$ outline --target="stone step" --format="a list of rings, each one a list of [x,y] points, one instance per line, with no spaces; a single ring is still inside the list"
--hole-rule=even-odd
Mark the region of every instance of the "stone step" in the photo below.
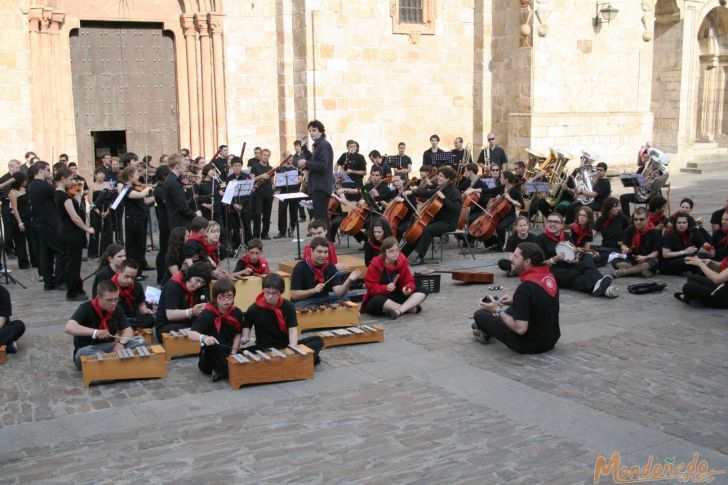
[[[696,168],[681,168],[680,171],[680,173],[686,173],[701,174],[704,172],[700,169]]]
[[[679,169],[680,173],[690,173],[701,174],[707,172],[716,172],[728,170],[728,154],[711,153],[703,155],[698,154],[694,154],[690,157],[690,161],[685,163],[685,167]]]

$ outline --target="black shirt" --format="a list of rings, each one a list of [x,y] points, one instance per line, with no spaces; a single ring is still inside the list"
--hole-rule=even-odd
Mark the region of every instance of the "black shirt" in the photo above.
[[[143,199],[134,199],[130,198],[127,193],[127,197],[125,199],[125,216],[128,218],[147,220],[149,216]],[[130,192],[134,189],[129,188]]]
[[[367,164],[363,155],[356,153],[351,154],[347,152],[340,156],[336,163],[338,165],[342,167],[344,172],[349,169],[359,171],[367,171]],[[343,187],[348,188],[361,188],[363,185],[363,175],[353,174],[348,174],[351,181],[343,184]]]
[[[264,309],[253,303],[248,309],[245,315],[244,327],[249,328],[255,327],[256,344],[263,347],[267,347],[278,348],[287,346],[289,342],[288,334],[281,331],[275,313],[271,310]],[[298,326],[294,305],[289,300],[284,300],[281,309],[287,328],[294,328]]]
[[[728,255],[728,243],[725,242],[721,243],[721,242],[728,234],[724,233],[721,228],[720,228],[713,232],[712,239],[712,244],[715,250],[715,255],[713,259],[720,261],[721,260]]]
[[[226,168],[227,162],[226,158],[219,157],[210,162],[218,169],[216,170],[220,172],[219,173],[224,175],[226,172]]]
[[[158,183],[155,187],[153,192],[156,204],[155,209],[156,214],[159,225],[168,229],[169,229],[169,220],[167,211],[166,206],[166,191],[162,183]]]
[[[607,177],[602,177],[596,181],[593,187],[593,191],[597,193],[593,201],[588,205],[591,209],[596,211],[600,211],[604,201],[607,198],[611,195],[611,184]]]
[[[256,187],[252,195],[259,196],[273,196],[273,190],[271,182],[272,178],[266,179],[260,179],[256,180],[257,187]],[[255,176],[266,174],[272,170],[272,166],[259,163],[252,167],[251,168],[251,174]]]
[[[496,146],[491,150],[487,145],[481,152],[476,163],[482,165],[485,163],[486,155],[488,155],[490,163],[502,167],[503,164],[507,163],[507,157],[504,150],[500,147]]]
[[[444,162],[441,161],[433,162],[433,153],[443,154],[444,152],[441,148],[437,148],[436,152],[432,152],[431,148],[423,152],[422,165],[424,167],[435,167],[443,164]],[[438,165],[433,164],[437,163]]]
[[[560,337],[559,314],[559,290],[552,299],[545,290],[535,283],[527,281],[521,283],[517,288],[513,296],[513,304],[507,311],[515,320],[528,321],[528,327],[526,333],[518,338],[523,351],[535,353],[542,352],[552,349]]]
[[[392,174],[392,169],[390,165],[386,162],[382,162],[382,164],[378,165],[374,165],[379,167],[382,178],[384,178]]]
[[[391,156],[389,160],[393,163],[391,165],[394,170],[405,170],[412,165],[412,161],[410,157],[406,155],[398,156],[400,155],[394,155],[396,156]]]
[[[376,202],[390,200],[390,194],[392,191],[386,183],[382,182],[379,183],[377,188],[376,188],[378,195],[375,197],[370,194],[370,191],[374,188],[375,184],[369,182],[363,186],[363,192],[365,200],[369,205],[372,205],[372,201]]]
[[[81,304],[74,313],[71,318],[82,326],[94,329],[99,329],[101,321],[97,313],[92,306],[91,302],[88,301]],[[107,323],[109,334],[114,335],[130,326],[121,307],[117,304],[116,308],[112,317]],[[99,343],[110,342],[116,340],[112,338],[106,339],[92,339],[91,336],[74,336],[74,354],[81,348]]]
[[[601,247],[619,249],[619,244],[623,239],[624,231],[630,224],[626,216],[620,214],[610,222],[609,226],[603,226],[608,218],[604,215],[600,216],[595,223],[594,229],[602,235]]]
[[[169,268],[176,265],[179,271],[181,269],[184,262],[184,254],[181,255],[179,260],[175,260],[171,254],[166,253],[164,259],[165,271],[160,284],[164,285],[172,276]]]
[[[99,269],[96,274],[92,286],[92,297],[95,297],[97,294],[97,287],[99,282],[106,280],[111,280],[116,273],[111,267],[110,265],[105,265]]]
[[[45,181],[38,179],[34,179],[29,184],[27,190],[31,205],[32,218],[33,224],[43,224],[57,230],[60,224],[55,199],[55,191],[53,187]]]
[[[84,231],[74,223],[65,207],[65,203],[67,200],[71,200],[73,208],[79,217],[83,218],[81,209],[75,197],[70,197],[64,190],[56,190],[54,195],[56,200],[57,208],[60,214],[61,232],[65,234],[84,234]]]
[[[168,216],[170,229],[178,227],[188,227],[196,214],[189,206],[186,195],[181,182],[175,173],[171,173],[165,178],[164,187],[166,195],[165,203]]]
[[[519,237],[517,232],[514,232],[507,240],[505,250],[507,252],[513,253],[517,247],[519,243],[530,242],[536,242],[536,236],[529,232],[526,238],[522,239]]]
[[[155,320],[155,326],[160,326],[169,323],[166,316],[166,310],[185,310],[190,308],[185,298],[185,291],[174,281],[168,280],[162,288]],[[171,323],[177,323],[191,325],[193,321],[192,319],[185,319],[183,320],[176,320]],[[195,292],[194,304],[199,303],[200,295],[200,290]]]
[[[559,243],[548,237],[544,233],[537,235],[535,241],[541,248],[544,253],[545,258],[548,259],[556,256],[556,245]],[[555,264],[567,264],[563,262],[559,262]]]
[[[291,290],[308,290],[312,289],[318,284],[314,277],[314,272],[305,260],[296,263],[291,278]],[[337,270],[335,265],[329,264],[323,272],[324,277],[324,281],[331,279],[325,286],[324,291],[313,296],[326,296],[327,293],[333,291],[333,287],[341,285],[341,275],[337,274]]]
[[[654,251],[660,251],[661,235],[659,231],[654,228],[641,237],[640,246],[636,250],[632,247],[632,255],[639,255],[644,256]],[[631,247],[632,243],[632,239],[635,233],[635,228],[632,224],[624,232],[622,243],[626,246]]]
[[[710,223],[713,224],[720,226],[721,224],[722,217],[725,211],[725,208],[722,208],[718,210],[713,212],[710,219]]]
[[[139,305],[145,303],[145,295],[144,290],[142,286],[137,280],[133,282],[132,296],[133,300],[130,306],[125,299],[120,298],[118,305],[122,308],[127,318],[135,317],[137,313],[137,309]]]
[[[200,241],[193,239],[188,239],[184,245],[183,252],[185,259],[191,259],[194,261],[207,261],[207,258],[210,256],[204,246]]]
[[[11,300],[9,292],[4,286],[0,285],[0,317],[4,317],[9,320],[12,314],[12,307]]]
[[[221,345],[228,347],[232,347],[235,336],[241,333],[231,324],[227,320],[223,318],[219,333],[215,325],[216,314],[206,308],[195,321],[192,325],[191,329],[204,335],[215,337]],[[231,313],[231,316],[240,323],[241,329],[244,321],[244,313],[238,308],[234,308]],[[256,333],[256,342],[259,338]]]

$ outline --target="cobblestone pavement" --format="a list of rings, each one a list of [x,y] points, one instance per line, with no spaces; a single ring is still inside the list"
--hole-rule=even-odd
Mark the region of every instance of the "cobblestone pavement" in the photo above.
[[[77,305],[65,301],[63,292],[44,292],[33,271],[20,271],[12,260],[9,268],[29,288],[10,286],[15,315],[29,326],[18,353],[0,367],[0,483],[51,482],[177,482],[430,483],[592,483],[596,458],[619,450],[624,464],[643,465],[650,454],[659,462],[670,456],[687,463],[696,451],[716,469],[728,470],[728,371],[724,341],[728,323],[725,311],[691,308],[672,299],[684,278],[658,277],[669,285],[662,294],[637,296],[626,293],[626,285],[639,279],[617,280],[622,294],[616,301],[563,291],[561,305],[562,338],[553,352],[535,356],[514,355],[497,341],[485,347],[473,341],[469,328],[470,317],[486,287],[456,283],[443,274],[441,292],[429,296],[422,314],[394,321],[363,318],[385,325],[385,343],[326,349],[314,380],[248,387],[232,392],[224,382],[212,383],[197,370],[195,358],[172,360],[166,379],[102,384],[85,389],[71,362],[72,339],[63,334],[63,325]],[[724,203],[726,176],[713,174],[707,176],[681,175],[672,182],[671,202],[674,209],[683,195],[696,199],[696,214],[705,217]],[[429,264],[428,269],[474,269],[494,272],[505,292],[513,289],[518,280],[505,278],[493,267],[500,254],[479,252],[474,260],[462,257],[451,242],[443,264]],[[265,252],[270,262],[293,258],[296,246],[287,240],[267,241]],[[338,251],[358,255],[354,240]],[[84,264],[84,275],[92,273],[95,260]]]

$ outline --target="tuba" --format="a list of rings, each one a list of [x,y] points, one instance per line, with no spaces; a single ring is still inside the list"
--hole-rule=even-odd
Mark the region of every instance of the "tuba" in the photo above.
[[[529,180],[535,177],[538,172],[544,168],[539,165],[544,164],[547,157],[540,152],[529,148],[525,150],[528,155],[528,160],[526,165],[526,169],[524,175],[524,180]]]
[[[593,192],[593,187],[596,176],[596,171],[593,165],[597,158],[597,156],[587,151],[582,151],[581,162],[581,166],[575,170],[572,176],[575,184],[575,188],[579,189],[583,192]],[[594,198],[583,194],[580,194],[577,198],[579,202],[584,205],[587,205],[593,202]]]
[[[552,209],[558,204],[563,195],[566,188],[569,176],[566,167],[572,155],[560,149],[551,149],[551,155],[544,163],[544,168],[550,169],[548,184],[549,192],[546,197],[546,201]],[[548,161],[552,159],[550,163]]]
[[[660,150],[653,148],[649,148],[647,153],[650,155],[650,161],[646,166],[642,174],[644,183],[642,187],[634,186],[636,203],[643,203],[649,200],[650,198],[659,193],[662,187],[667,181],[669,177],[669,173],[666,167],[670,162],[669,156]]]

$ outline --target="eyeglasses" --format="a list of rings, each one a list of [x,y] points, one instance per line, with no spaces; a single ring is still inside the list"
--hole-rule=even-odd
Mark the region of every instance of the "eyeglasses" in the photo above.
[[[400,249],[395,247],[396,248],[391,248],[386,250],[385,252],[388,253],[399,253],[400,251]]]
[[[648,219],[644,218],[639,218],[635,217],[633,220],[636,222],[646,221]]]
[[[547,220],[547,223],[554,224],[559,224],[562,222],[559,220]]]

